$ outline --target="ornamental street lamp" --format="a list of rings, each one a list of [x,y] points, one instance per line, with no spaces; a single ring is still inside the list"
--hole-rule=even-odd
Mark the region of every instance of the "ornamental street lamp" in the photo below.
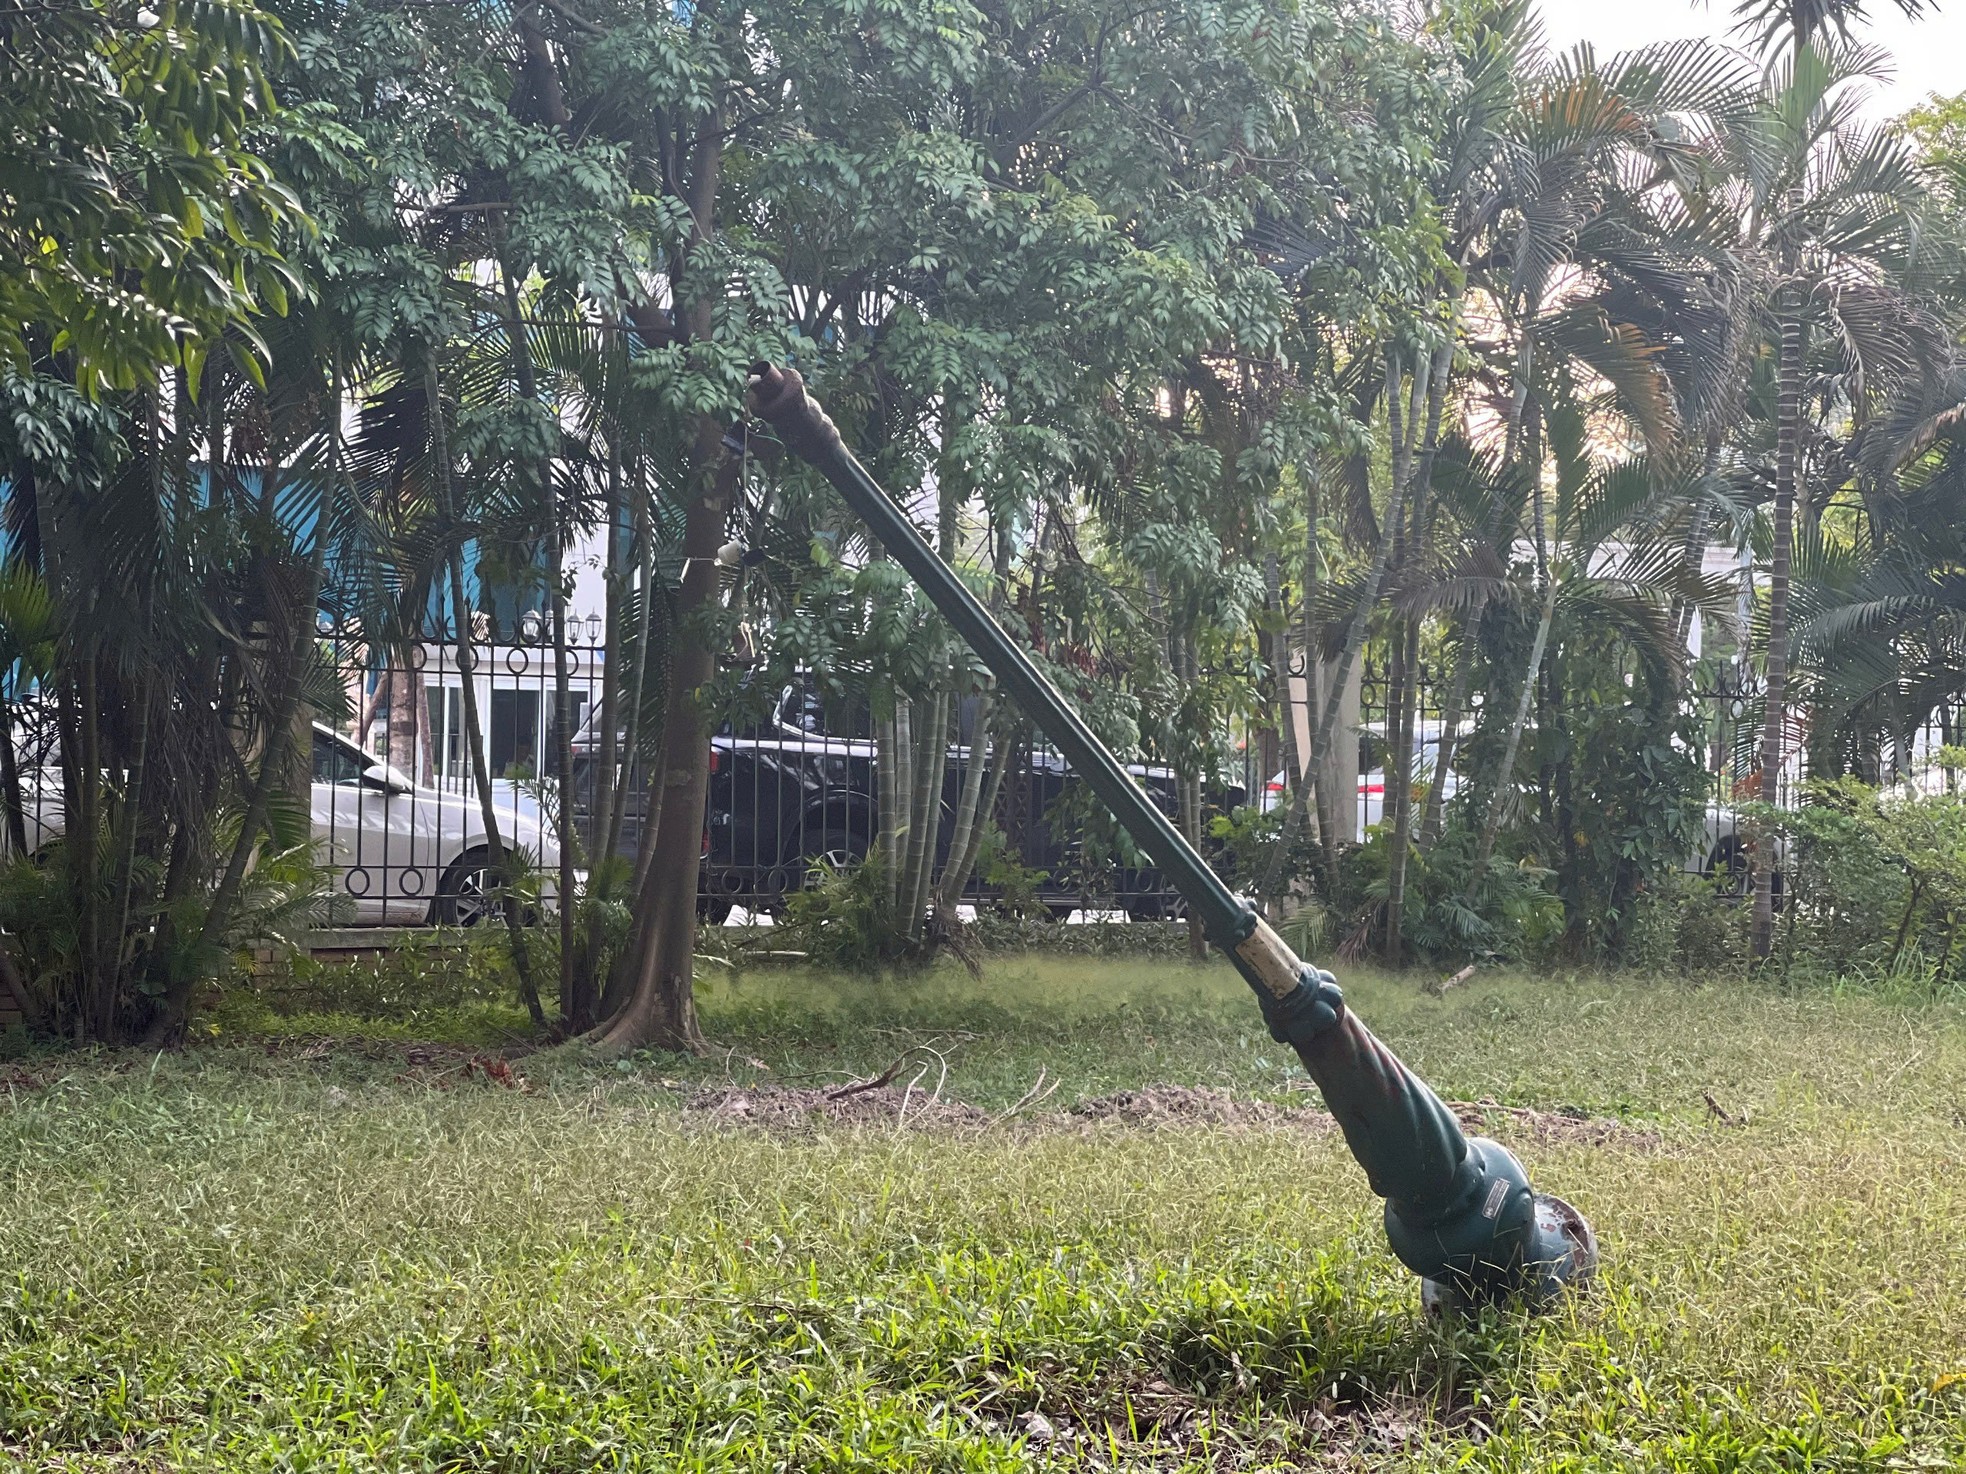
[[[1563,1200],[1534,1192],[1519,1161],[1493,1140],[1465,1136],[1455,1115],[1350,1012],[1332,975],[1302,962],[1248,901],[1234,895],[860,466],[796,372],[764,364],[752,377],[752,407],[789,449],[817,468],[1100,799],[1177,888],[1256,994],[1271,1035],[1294,1049],[1323,1096],[1376,1194],[1385,1200],[1385,1228],[1394,1254],[1424,1280],[1423,1297],[1430,1309],[1466,1308],[1510,1299],[1545,1306],[1595,1271],[1595,1236],[1581,1215]]]

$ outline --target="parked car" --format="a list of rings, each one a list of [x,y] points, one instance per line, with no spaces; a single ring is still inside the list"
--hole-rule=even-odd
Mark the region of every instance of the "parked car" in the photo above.
[[[1710,801],[1703,816],[1703,835],[1700,849],[1687,857],[1683,871],[1714,881],[1721,895],[1740,899],[1751,895],[1754,887],[1753,844],[1738,813],[1731,805]],[[1773,891],[1776,906],[1780,906],[1785,890],[1786,847],[1778,837],[1773,843],[1774,860]]]
[[[478,800],[424,786],[319,723],[312,727],[310,806],[314,843],[322,861],[336,873],[346,897],[347,920],[359,925],[476,924],[487,916],[488,848]],[[60,770],[45,753],[21,769],[26,837],[31,854],[60,836],[65,828]],[[501,805],[497,812],[502,843],[519,848],[544,870],[558,864],[558,848],[538,820]],[[542,881],[542,895],[549,903],[555,896],[551,880]]]
[[[340,874],[357,923],[476,925],[489,917],[489,848],[482,810],[475,793],[452,793],[417,784],[398,770],[322,726],[313,727],[312,819],[316,843],[328,864]],[[494,804],[502,846],[519,849],[541,872],[541,897],[549,905],[556,899],[555,884],[546,874],[559,865],[559,848],[536,810],[525,814],[508,804]]]
[[[1387,746],[1384,723],[1369,723],[1359,729],[1360,773],[1357,783],[1357,818],[1354,838],[1362,843],[1369,829],[1385,820]],[[1416,724],[1413,774],[1415,783],[1428,782],[1437,769],[1443,724],[1437,721],[1422,721]],[[1266,783],[1261,808],[1268,813],[1287,799],[1286,773],[1280,770]],[[1458,792],[1459,774],[1450,768],[1445,777],[1445,798],[1450,799]]]
[[[727,726],[711,736],[709,797],[700,890],[702,915],[719,922],[737,905],[769,911],[806,883],[815,860],[842,866],[865,857],[879,828],[877,752],[870,715],[864,701],[828,700],[808,682],[796,681],[782,687],[761,720]],[[1081,906],[1078,826],[1071,820],[1078,780],[1061,757],[1035,746],[1020,771],[1005,777],[999,810],[1020,809],[1029,821],[1008,826],[1021,841],[1018,862],[1044,874],[1035,898],[1059,916]],[[1179,909],[1179,898],[1152,868],[1117,867],[1112,874],[1112,896],[1099,899],[1140,917],[1169,915]],[[957,741],[949,748],[942,792],[944,819],[938,831],[938,861],[946,860],[955,809],[968,763],[974,703],[967,703],[957,717]],[[574,740],[576,802],[591,803],[599,740],[590,723]],[[1167,813],[1176,809],[1175,776],[1170,768],[1135,763],[1127,767]],[[632,800],[624,812],[620,849],[631,854],[639,844],[642,784],[631,779]],[[1224,809],[1242,801],[1240,789],[1211,796]]]

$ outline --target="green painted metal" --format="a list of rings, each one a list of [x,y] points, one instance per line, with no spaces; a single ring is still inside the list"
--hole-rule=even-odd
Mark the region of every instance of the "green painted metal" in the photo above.
[[[1519,1161],[1493,1140],[1466,1138],[1454,1113],[1349,1011],[1332,975],[1301,962],[1252,905],[1228,888],[861,466],[795,372],[765,365],[754,374],[752,406],[788,448],[819,470],[1094,792],[1179,890],[1255,993],[1273,1037],[1292,1046],[1318,1086],[1376,1194],[1384,1198],[1387,1238],[1397,1257],[1424,1279],[1429,1307],[1472,1306],[1510,1298],[1544,1305],[1595,1271],[1596,1244],[1587,1222],[1563,1200],[1534,1193]]]

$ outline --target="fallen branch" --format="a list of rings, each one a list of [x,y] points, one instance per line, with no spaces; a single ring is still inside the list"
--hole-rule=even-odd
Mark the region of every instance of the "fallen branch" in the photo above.
[[[1033,1085],[1017,1102],[992,1118],[992,1124],[1001,1123],[1028,1109],[1040,1104],[1057,1091],[1060,1082],[1054,1080],[1046,1087],[1047,1070],[1041,1066]]]
[[[1477,970],[1477,964],[1471,963],[1449,977],[1426,985],[1424,991],[1435,997],[1443,996],[1445,992],[1470,980]]]
[[[1711,1118],[1716,1119],[1726,1126],[1736,1128],[1748,1125],[1748,1117],[1746,1113],[1736,1116],[1721,1106],[1710,1091],[1702,1091],[1702,1097]]]
[[[0,944],[0,986],[14,1000],[14,1004],[24,1023],[32,1025],[40,1022],[41,1012],[21,973],[11,950],[5,944]]]
[[[828,1101],[836,1101],[883,1088],[893,1083],[910,1059],[923,1052],[931,1054],[942,1063],[943,1075],[946,1080],[946,1058],[931,1047],[934,1039],[927,1043],[915,1045],[904,1051],[879,1074],[827,1093]]]

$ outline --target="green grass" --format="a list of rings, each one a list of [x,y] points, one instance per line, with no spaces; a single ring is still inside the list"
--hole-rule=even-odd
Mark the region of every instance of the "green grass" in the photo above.
[[[1447,1096],[1619,1115],[1647,1126],[1601,1145],[1522,1146],[1539,1184],[1579,1203],[1605,1243],[1603,1284],[1552,1317],[1437,1329],[1420,1319],[1416,1284],[1384,1253],[1374,1200],[1337,1138],[1296,1129],[1144,1130],[1050,1115],[971,1130],[818,1127],[784,1134],[716,1126],[678,1105],[696,1083],[847,1079],[926,1042],[948,1058],[950,1092],[994,1110],[1020,1098],[1042,1068],[1060,1087],[1043,1110],[1146,1082],[1197,1083],[1298,1101],[1296,1065],[1268,1040],[1233,975],[1153,962],[1000,959],[985,974],[871,984],[790,972],[717,977],[703,998],[712,1055],[598,1065],[557,1053],[522,1059],[523,1092],[388,1044],[303,1047],[328,1021],[228,1009],[219,1039],[176,1057],[55,1057],[12,1067],[0,1128],[0,1460],[61,1469],[779,1469],[1274,1468],[1756,1470],[1966,1467],[1966,1334],[1966,1014],[1668,982],[1483,978],[1436,1001],[1405,980],[1360,977],[1350,992],[1361,1013]],[[482,1005],[422,1030],[473,1044],[510,1024]],[[1046,1444],[1025,1436],[1035,1411],[1060,1434]],[[1712,1121],[1706,1093],[1746,1126]],[[339,1021],[380,1040],[403,1030]]]

